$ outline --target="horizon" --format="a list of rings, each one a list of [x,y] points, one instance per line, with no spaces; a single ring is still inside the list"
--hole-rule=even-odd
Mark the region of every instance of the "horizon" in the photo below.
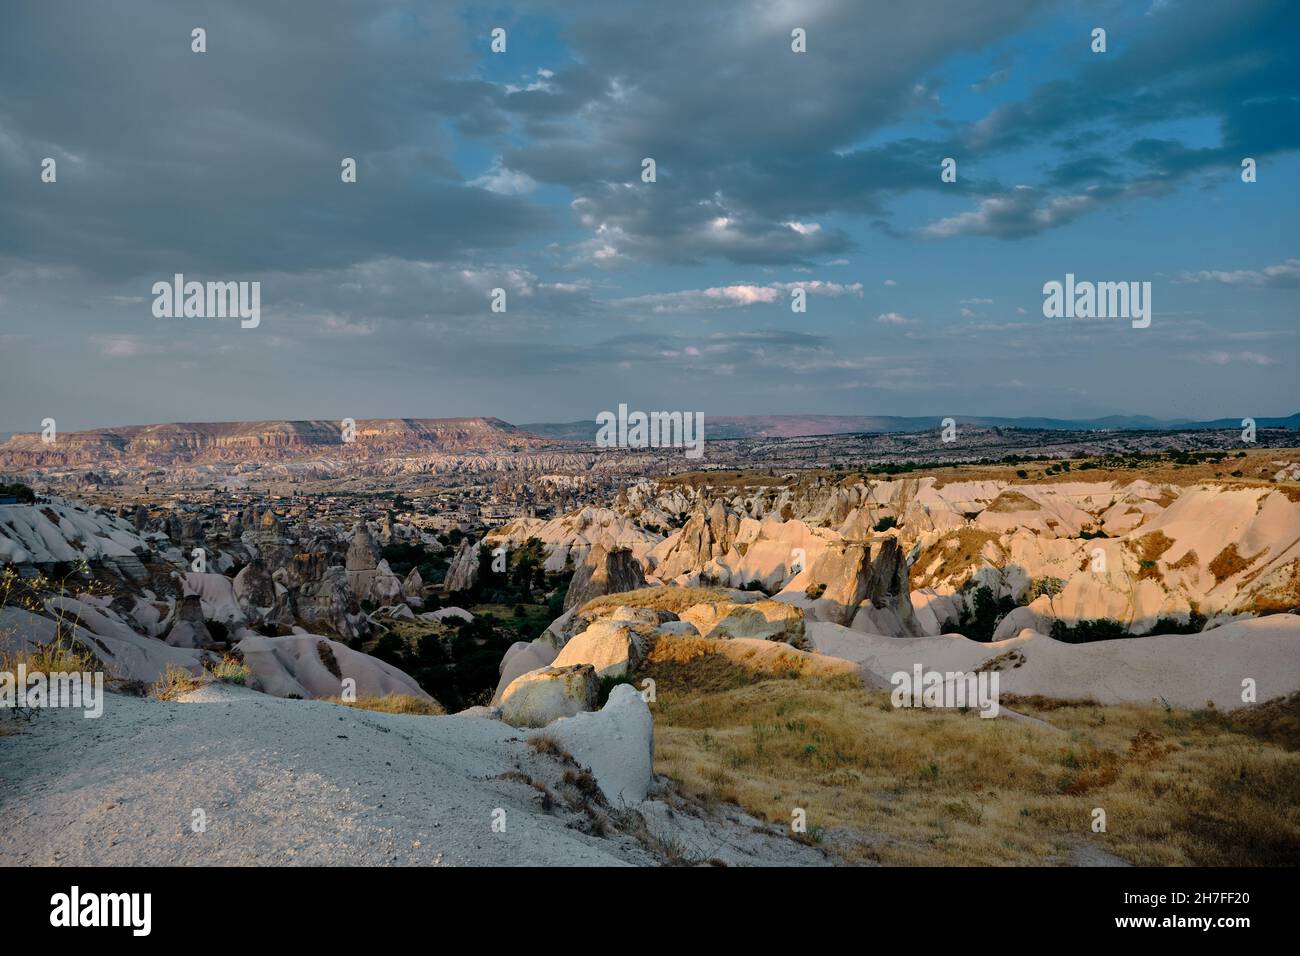
[[[332,423],[343,419],[317,418],[282,418],[183,420],[138,422],[68,428],[59,427],[60,433],[97,432],[111,432],[118,429],[147,428],[169,425],[203,426],[207,425],[292,424],[313,422]],[[1203,419],[1166,419],[1139,413],[1073,419],[1034,415],[1008,416],[973,413],[950,416],[959,422],[986,419],[1009,420],[1048,420],[1079,424],[1110,419],[1143,419],[1172,428],[1193,424],[1233,420],[1232,416],[1215,416]],[[357,423],[371,421],[498,421],[513,428],[525,430],[527,426],[570,426],[588,423],[597,426],[597,416],[559,421],[542,421],[514,422],[499,415],[482,414],[478,415],[432,416],[391,415],[354,419]],[[714,415],[704,412],[704,421],[714,420],[899,418],[943,420],[948,415],[915,413],[905,415],[885,415],[869,413],[790,413],[735,415]],[[41,429],[0,431],[0,441],[19,435],[39,434]],[[1250,416],[1256,419],[1284,419],[1300,416],[1300,411],[1283,414]]]
[[[48,416],[70,431],[111,422],[372,419],[411,403],[439,408],[439,417],[477,417],[487,408],[507,422],[579,422],[588,408],[713,409],[711,417],[791,415],[1022,417],[1088,420],[1113,416],[1204,421],[1300,406],[1293,370],[1300,362],[1294,316],[1300,269],[1293,224],[1300,213],[1300,82],[1289,62],[1300,9],[1263,0],[1223,8],[1206,0],[1077,6],[1030,0],[979,11],[928,0],[921,13],[829,3],[803,10],[729,3],[714,8],[521,2],[489,13],[404,0],[311,7],[329,29],[304,36],[298,4],[205,7],[151,0],[129,25],[104,8],[12,6],[0,15],[0,220],[12,225],[0,243],[0,430],[30,433]],[[204,284],[245,283],[230,301],[259,308],[254,320],[168,317],[184,299],[174,277]],[[1046,301],[1051,284],[1097,285],[1096,314],[1122,302],[1115,318],[1055,318]],[[506,29],[506,50],[492,52],[491,30]],[[204,51],[190,48],[195,24],[207,31]],[[806,50],[793,50],[791,28],[806,30]],[[1105,52],[1092,50],[1097,26],[1107,29]],[[702,22],[676,30],[685,10]]]

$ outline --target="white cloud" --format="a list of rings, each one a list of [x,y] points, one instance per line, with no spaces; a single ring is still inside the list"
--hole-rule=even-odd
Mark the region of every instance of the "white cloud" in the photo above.
[[[1216,282],[1221,284],[1239,286],[1300,287],[1300,258],[1291,258],[1282,263],[1270,266],[1260,270],[1235,270],[1231,271],[1207,270],[1192,272],[1184,272],[1179,275],[1178,282],[1185,283]]]
[[[498,159],[486,174],[470,181],[469,185],[481,188],[502,195],[520,195],[532,192],[537,188],[538,183],[526,174],[504,167]]]

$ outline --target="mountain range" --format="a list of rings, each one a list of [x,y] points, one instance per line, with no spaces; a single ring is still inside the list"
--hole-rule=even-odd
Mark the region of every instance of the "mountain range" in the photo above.
[[[587,448],[565,448],[568,444],[592,446],[598,429],[594,419],[567,423],[533,423],[516,426],[495,417],[363,419],[349,424],[333,420],[179,423],[136,425],[57,433],[57,441],[46,444],[39,433],[15,433],[0,445],[0,469],[118,464],[223,463],[290,461],[323,456],[372,460],[422,455],[494,455],[540,452],[577,452]],[[941,417],[778,415],[774,416],[722,416],[704,419],[707,439],[783,439],[864,433],[918,433],[941,427]],[[1163,420],[1142,416],[1117,416],[1087,420],[961,416],[956,423],[973,427],[1074,431],[1155,431],[1240,429],[1240,418],[1208,421]],[[1255,419],[1258,428],[1300,429],[1300,414]],[[346,440],[354,431],[355,442]]]
[[[713,439],[771,438],[792,438],[834,434],[918,432],[941,427],[941,416],[853,416],[831,415],[705,416],[706,437]],[[1182,419],[1165,420],[1146,416],[1117,416],[1080,420],[1026,417],[953,416],[959,425],[1012,428],[1079,431],[1100,430],[1140,430],[1144,431],[1228,429],[1242,427],[1240,418],[1228,418],[1205,421]],[[598,428],[593,419],[566,423],[529,423],[518,426],[521,431],[550,438],[575,441],[594,441]],[[1300,429],[1300,412],[1286,417],[1263,417],[1255,419],[1257,428]]]

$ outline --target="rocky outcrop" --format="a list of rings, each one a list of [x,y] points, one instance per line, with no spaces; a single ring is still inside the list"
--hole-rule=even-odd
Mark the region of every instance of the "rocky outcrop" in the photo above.
[[[907,558],[894,536],[883,536],[868,544],[842,541],[829,543],[819,559],[807,573],[799,575],[779,597],[789,603],[806,605],[816,620],[848,626],[857,621],[857,629],[896,636],[920,636],[923,632],[915,617],[910,600]]]
[[[610,619],[595,623],[568,641],[553,662],[554,668],[585,663],[594,667],[599,678],[622,676],[637,667],[645,655],[651,630],[643,635],[635,625]],[[784,604],[786,610],[796,610]]]
[[[529,672],[550,666],[556,658],[557,652],[554,646],[548,642],[539,640],[532,642],[517,642],[508,649],[499,666],[500,678],[491,701],[493,706],[498,705],[505,691],[516,679]]]
[[[324,629],[346,640],[353,641],[364,637],[370,633],[371,626],[348,583],[348,578],[343,567],[335,566],[327,570],[319,581],[309,581],[301,586],[296,595],[296,604],[299,621],[309,629]]]
[[[725,555],[730,551],[740,529],[741,517],[720,500],[714,500],[707,511],[701,509],[692,514],[679,533],[673,536],[654,552],[656,559],[655,574],[660,580],[665,581],[705,570],[712,561]]]
[[[358,697],[398,694],[411,696],[428,701],[432,699],[408,674],[379,659],[351,649],[341,643],[311,634],[296,634],[271,638],[248,634],[235,646],[253,674],[248,683],[251,688],[280,697],[295,695],[306,698],[342,696],[344,679],[355,681],[355,692]]]
[[[355,594],[364,598],[369,592],[380,559],[379,550],[365,521],[361,519],[354,527],[351,540],[346,553],[345,566],[349,585]]]
[[[175,620],[164,639],[170,646],[194,649],[205,649],[214,645],[215,641],[205,623],[200,598],[193,594],[181,598]]]
[[[578,568],[569,586],[564,605],[565,609],[581,606],[594,598],[608,594],[634,590],[647,586],[641,565],[630,549],[617,547],[609,550],[597,545],[590,554],[589,561]]]
[[[276,627],[291,628],[294,622],[293,610],[287,589],[275,582],[260,556],[243,568],[233,579],[233,592],[247,622],[257,626],[266,625]]]
[[[550,666],[525,673],[510,684],[503,693],[500,702],[502,720],[516,727],[543,727],[562,717],[568,717],[594,708],[598,698],[599,680],[592,665],[581,664],[561,668]]]
[[[424,583],[417,567],[413,567],[401,584],[402,594],[407,603],[417,607],[423,605],[423,597]]]
[[[401,601],[403,596],[402,580],[392,572],[386,560],[381,560],[370,581],[369,590],[359,595],[364,599],[368,599],[379,605],[393,604]]]
[[[629,684],[614,686],[605,705],[600,711],[563,718],[529,736],[549,738],[583,767],[588,768],[608,802],[615,807],[636,805],[645,799],[653,780],[653,722],[649,708],[641,695]]]
[[[66,597],[57,597],[47,601],[44,610],[49,616],[43,616],[15,607],[0,608],[0,633],[5,633],[18,652],[34,649],[38,644],[47,645],[70,632],[75,641],[95,656],[110,677],[151,684],[173,665],[197,675],[202,673],[201,652],[194,649],[171,646],[161,640],[139,634],[111,610]],[[61,629],[55,617],[65,622]]]
[[[479,567],[478,548],[468,539],[463,538],[449,566],[445,583],[450,592],[471,590],[477,580]]]
[[[760,600],[750,603],[720,602],[696,605],[682,612],[680,620],[691,624],[701,636],[716,638],[753,638],[785,642],[797,647],[803,646],[805,630],[803,613],[800,609],[788,603],[772,600]]]

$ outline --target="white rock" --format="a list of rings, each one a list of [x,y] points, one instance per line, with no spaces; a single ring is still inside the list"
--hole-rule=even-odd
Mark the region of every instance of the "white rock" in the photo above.
[[[557,667],[578,664],[591,664],[600,677],[624,675],[639,664],[645,652],[645,640],[629,625],[610,619],[595,622],[583,632],[570,639],[552,663]]]
[[[539,640],[532,642],[516,642],[505,653],[499,666],[501,676],[491,702],[494,706],[499,704],[504,691],[518,678],[527,673],[551,665],[557,653],[553,645],[546,641]]]
[[[636,805],[645,799],[653,778],[653,723],[649,707],[632,685],[621,684],[614,687],[605,706],[599,711],[561,719],[529,736],[549,738],[591,772],[601,790],[612,806]]]
[[[526,673],[512,682],[503,692],[500,705],[504,721],[516,727],[542,727],[562,717],[569,717],[594,708],[598,696],[599,680],[591,665],[574,665],[566,668],[546,667]]]

